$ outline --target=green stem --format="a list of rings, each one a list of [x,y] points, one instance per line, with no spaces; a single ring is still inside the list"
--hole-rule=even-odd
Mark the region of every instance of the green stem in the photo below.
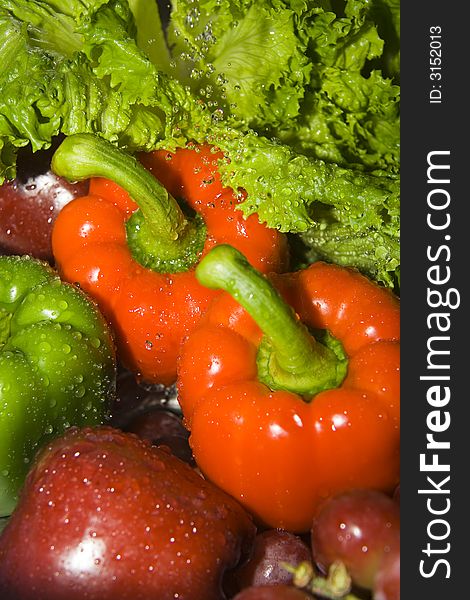
[[[205,240],[205,228],[200,221],[187,219],[177,202],[157,179],[137,160],[101,137],[85,133],[67,136],[53,155],[51,166],[55,173],[71,181],[78,181],[95,177],[103,177],[111,180],[127,191],[140,210],[132,216],[127,225],[128,239],[134,255],[145,266],[159,270],[184,270],[196,262]],[[185,266],[179,269],[171,262],[176,264],[182,261]]]
[[[228,245],[220,245],[213,248],[202,260],[196,268],[196,275],[199,281],[207,287],[224,290],[231,294],[250,314],[263,332],[263,338],[258,353],[258,378],[273,389],[284,389],[308,396],[312,396],[322,390],[337,387],[344,378],[346,370],[346,359],[336,344],[331,348],[318,342],[304,325],[297,319],[293,310],[283,299],[267,278],[254,269],[240,252]]]

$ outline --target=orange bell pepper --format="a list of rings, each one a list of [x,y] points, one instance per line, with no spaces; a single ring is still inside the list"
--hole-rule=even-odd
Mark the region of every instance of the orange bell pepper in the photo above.
[[[400,417],[399,396],[400,334],[398,298],[354,270],[318,262],[299,272],[272,276],[271,281],[250,266],[244,257],[234,248],[220,245],[207,254],[195,270],[199,280],[212,289],[223,289],[230,293],[217,297],[183,346],[179,364],[178,393],[196,462],[205,476],[237,499],[265,525],[300,532],[308,531],[318,507],[326,498],[346,490],[363,487],[392,492],[399,480],[399,451]]]
[[[222,185],[217,167],[222,155],[205,146],[196,146],[171,153],[160,151],[141,157],[150,169],[107,142],[88,133],[66,137],[53,156],[52,167],[55,172],[71,180],[91,178],[89,195],[75,199],[62,209],[55,222],[52,234],[53,256],[63,279],[77,283],[96,300],[114,328],[119,360],[144,381],[169,385],[176,380],[176,362],[181,342],[189,333],[216,293],[202,286],[195,277],[194,266],[213,245],[223,242],[232,244],[247,254],[252,264],[265,272],[285,269],[287,262],[287,243],[284,235],[261,224],[255,214],[245,219],[237,206],[241,200],[233,190]],[[166,181],[171,190],[170,194],[158,179]],[[181,207],[174,198],[185,198]]]

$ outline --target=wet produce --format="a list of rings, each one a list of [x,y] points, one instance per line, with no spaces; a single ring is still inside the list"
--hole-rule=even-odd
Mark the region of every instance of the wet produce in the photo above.
[[[395,546],[391,551],[385,554],[380,563],[374,580],[373,595],[373,600],[400,600],[400,548]]]
[[[72,429],[43,449],[30,472],[17,509],[0,539],[0,597],[5,600],[117,600],[176,600],[222,600],[222,576],[226,570],[234,567],[249,551],[256,531],[251,518],[236,501],[202,478],[189,466],[166,451],[152,446],[135,436],[104,427],[98,428]]]
[[[31,460],[40,446],[72,425],[101,424],[107,415],[115,392],[116,374],[116,358],[111,331],[95,304],[79,289],[62,281],[54,270],[46,263],[26,256],[0,256],[0,516],[8,515],[13,509]]]
[[[282,529],[270,529],[259,532],[255,538],[250,558],[246,563],[235,569],[230,578],[230,589],[237,591],[253,586],[282,585],[293,585],[294,575],[294,570],[305,562],[311,563],[312,559],[311,550],[305,541],[298,536]]]
[[[0,185],[0,254],[27,254],[53,263],[51,242],[52,226],[62,207],[75,197],[86,195],[88,188],[88,181],[70,182],[50,171],[53,148],[34,153],[28,148],[22,148],[18,155],[18,159],[16,177]]]
[[[306,592],[286,585],[271,585],[261,587],[255,586],[245,589],[235,596],[233,600],[312,600],[312,596]]]
[[[70,182],[54,174],[49,168],[53,150],[32,153],[30,148],[23,148],[18,157],[17,173],[15,178],[0,185],[0,254],[28,255],[53,263],[51,240],[52,226],[61,208],[75,197],[86,194],[88,189],[88,182]]]
[[[128,197],[123,199],[122,190],[115,191],[99,182],[101,194],[95,194],[97,184],[91,182],[91,194],[69,203],[60,213],[54,225],[52,240],[54,258],[61,274],[67,281],[76,282],[93,297],[110,320],[114,329],[122,363],[144,381],[171,384],[176,380],[176,362],[182,340],[189,333],[216,293],[203,287],[194,276],[194,267],[204,253],[217,243],[227,242],[246,250],[253,263],[265,272],[282,270],[287,260],[287,244],[282,234],[261,224],[255,216],[246,221],[236,207],[238,202],[234,191],[221,185],[216,158],[209,147],[179,150],[174,156],[165,153],[166,159],[148,158],[154,171],[166,171],[175,193],[184,198],[192,216],[185,212],[159,181],[136,160],[98,137],[84,134],[68,137],[53,155],[52,167],[55,172],[74,181],[98,176],[110,179],[125,189],[136,203],[130,206]]]
[[[399,72],[399,3],[395,0],[368,3],[364,0],[297,2],[248,0],[244,1],[182,0],[161,4],[171,12],[167,38],[163,34],[158,12],[147,9],[150,0],[73,2],[8,0],[0,2],[0,37],[6,41],[0,53],[4,68],[0,74],[0,179],[14,176],[17,148],[30,143],[34,149],[46,147],[58,135],[94,132],[131,153],[161,149],[175,150],[192,142],[215,144],[230,161],[219,161],[223,185],[248,192],[240,207],[246,217],[254,213],[270,227],[302,235],[310,261],[319,259],[357,267],[363,272],[391,287],[399,285],[400,199],[399,161],[400,101]],[[33,13],[36,26],[27,27]]]
[[[399,503],[400,369],[400,3],[396,0],[177,0],[0,0],[0,521],[0,600],[400,600]],[[19,284],[10,269],[24,263],[29,269]]]
[[[389,496],[377,491],[368,489],[359,489],[340,494],[327,501],[313,521],[312,532],[312,550],[315,562],[325,573],[333,562],[340,560],[345,565],[355,584],[370,590],[374,588],[378,572],[385,561],[389,561],[388,555],[396,557],[400,542],[400,513],[398,505]],[[389,566],[385,563],[381,578]]]
[[[307,531],[320,504],[328,497],[351,488],[368,487],[392,493],[399,480],[399,437],[400,429],[399,392],[399,300],[387,290],[378,286],[356,271],[320,262],[295,273],[275,276],[274,280],[292,306],[285,302],[268,279],[251,267],[240,252],[229,246],[219,244],[203,258],[196,270],[200,283],[229,293],[215,300],[183,347],[179,367],[178,390],[185,421],[191,432],[190,442],[198,465],[207,477],[236,498],[264,524],[297,532]]]
[[[140,437],[148,440],[155,445],[168,447],[172,452],[176,456],[188,463],[194,465],[194,461],[188,440],[189,433],[182,423],[181,417],[174,412],[161,407],[142,411],[142,413],[130,418],[126,426],[126,431],[136,433]]]

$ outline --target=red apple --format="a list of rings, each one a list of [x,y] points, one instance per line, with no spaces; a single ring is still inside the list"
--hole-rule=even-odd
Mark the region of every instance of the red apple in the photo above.
[[[108,427],[82,429],[72,428],[41,451],[28,475],[19,503],[0,539],[0,599],[7,600],[223,600],[222,579],[225,571],[235,567],[241,558],[251,547],[256,531],[251,518],[237,502],[196,473],[191,467],[164,449],[156,447],[132,434]]]

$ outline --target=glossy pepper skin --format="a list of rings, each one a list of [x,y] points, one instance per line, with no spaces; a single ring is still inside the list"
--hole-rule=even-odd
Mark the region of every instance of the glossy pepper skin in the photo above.
[[[89,195],[73,201],[62,210],[55,223],[52,236],[53,253],[61,274],[66,280],[79,283],[81,287],[94,297],[112,324],[116,334],[119,356],[123,364],[144,381],[169,385],[175,382],[177,356],[181,342],[187,336],[217,292],[200,285],[194,274],[195,263],[217,243],[229,243],[245,252],[251,263],[264,272],[285,270],[288,256],[286,237],[260,223],[255,215],[245,219],[237,207],[241,199],[233,190],[222,186],[217,166],[222,155],[205,146],[194,146],[173,152],[159,151],[141,156],[141,160],[155,177],[162,182],[175,199],[183,198],[187,207],[203,221],[205,230],[195,262],[179,270],[145,264],[145,253],[138,255],[132,251],[128,223],[135,217],[137,206],[125,191],[106,177],[91,177]],[[150,233],[143,240],[145,244],[156,237]]]
[[[187,427],[191,430],[190,442],[198,465],[205,476],[236,498],[265,525],[302,533],[309,530],[315,513],[325,498],[345,490],[363,487],[391,492],[399,480],[399,370],[400,358],[399,299],[353,270],[317,261],[303,271],[270,277],[279,291],[274,311],[263,316],[270,301],[261,291],[239,285],[234,295],[235,271],[220,271],[215,252],[225,252],[224,246],[213,250],[215,261],[210,254],[200,264],[201,280],[212,287],[222,287],[235,296],[224,294],[216,298],[184,345],[179,363],[178,392]],[[291,386],[266,385],[260,374],[266,362],[260,349],[270,325],[276,319],[280,304],[286,306],[286,299],[294,309],[286,320],[274,324],[270,364],[278,363],[294,374],[302,359],[289,365],[290,358],[296,354],[297,338],[289,333],[298,323],[306,341],[311,330],[327,330],[340,342],[347,357],[347,370],[339,378],[339,384],[329,381],[315,393],[295,392],[295,376]],[[257,307],[262,325],[258,325],[241,303],[262,297],[264,302]],[[320,344],[314,342],[310,371],[316,371],[315,348]],[[308,361],[304,371],[310,377]],[[265,277],[259,276],[272,288]]]
[[[0,261],[0,517],[10,514],[17,502],[17,495],[36,450],[48,440],[60,434],[70,425],[98,424],[104,421],[115,393],[116,377],[116,360],[113,340],[108,326],[97,307],[81,290],[60,280],[57,274],[47,263],[25,256],[1,256]]]

